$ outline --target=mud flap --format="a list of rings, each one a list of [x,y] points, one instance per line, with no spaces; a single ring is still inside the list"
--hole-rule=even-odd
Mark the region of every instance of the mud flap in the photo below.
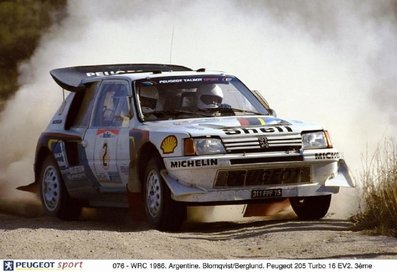
[[[145,214],[143,202],[143,193],[141,192],[132,192],[128,189],[127,185],[128,203],[129,209],[129,213],[132,218],[136,220],[140,220],[144,218]]]
[[[37,195],[39,194],[39,188],[38,183],[34,182],[32,183],[31,184],[17,187],[16,189],[22,191],[29,192],[33,193]]]
[[[262,216],[269,216],[274,215],[282,211],[290,206],[290,203],[288,198],[281,201],[274,202],[270,203],[259,203],[247,204],[243,217]]]

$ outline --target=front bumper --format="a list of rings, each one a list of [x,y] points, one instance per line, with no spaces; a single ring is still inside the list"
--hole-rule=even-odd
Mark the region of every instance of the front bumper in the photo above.
[[[262,201],[268,199],[276,199],[301,196],[312,196],[339,193],[339,187],[354,187],[354,183],[346,164],[335,149],[329,149],[325,151],[306,151],[302,154],[296,154],[295,158],[289,154],[283,154],[286,160],[280,160],[280,153],[273,154],[276,160],[272,161],[272,154],[265,157],[261,154],[230,154],[215,156],[164,158],[166,169],[160,173],[172,192],[172,198],[177,201],[202,204],[207,203],[215,204],[246,203],[253,201]],[[273,170],[283,173],[284,169],[309,169],[310,173],[309,178],[305,175],[299,178],[296,183],[288,181],[288,184],[281,179],[273,185],[267,178],[266,182],[258,183],[251,182],[252,177],[249,173],[260,171]],[[242,182],[233,186],[219,186],[220,173],[228,172],[246,173]],[[260,198],[254,196],[253,191],[262,191]],[[270,193],[275,191],[279,192],[275,195]]]
[[[272,199],[274,200],[284,198],[302,196],[312,196],[333,194],[339,192],[339,186],[327,186],[315,184],[306,184],[298,186],[267,186],[265,190],[281,190],[281,195],[276,197],[272,196],[273,197],[252,198],[252,190],[261,190],[264,188],[239,188],[217,189],[207,189],[183,185],[175,179],[169,176],[165,170],[160,173],[172,192],[172,198],[176,201],[187,202],[193,204],[209,204],[213,205],[230,204],[234,203],[236,204],[240,204],[258,201],[263,201]]]

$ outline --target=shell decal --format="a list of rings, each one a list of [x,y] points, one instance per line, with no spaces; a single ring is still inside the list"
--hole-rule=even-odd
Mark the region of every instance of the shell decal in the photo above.
[[[173,153],[177,145],[177,140],[176,136],[172,135],[170,135],[163,139],[160,146],[163,152],[163,154],[168,154]]]

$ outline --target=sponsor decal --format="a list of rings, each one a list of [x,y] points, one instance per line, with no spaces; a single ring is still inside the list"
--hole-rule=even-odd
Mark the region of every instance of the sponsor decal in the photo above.
[[[96,135],[101,135],[102,138],[112,138],[118,135],[119,134],[119,130],[115,129],[98,129]]]
[[[169,84],[174,83],[191,82],[199,82],[203,81],[203,78],[181,78],[177,79],[169,79],[159,80],[158,84]]]
[[[57,161],[62,160],[63,161],[64,160],[63,155],[62,153],[54,153],[54,156]]]
[[[59,167],[61,171],[67,169],[69,166],[68,160],[67,159],[65,147],[65,143],[62,141],[56,141],[52,146],[52,151]]]
[[[202,131],[206,129],[203,127],[191,126],[187,126],[184,128],[191,130],[195,130]]]
[[[222,129],[226,135],[230,135],[249,134],[272,133],[281,132],[293,132],[292,128],[290,126],[286,126],[282,125],[284,126],[270,126],[256,127],[230,128],[226,128]]]
[[[54,120],[53,119],[52,124],[62,124],[63,121],[60,119],[56,119],[58,120]]]
[[[171,168],[192,168],[197,167],[214,166],[218,165],[218,159],[202,159],[198,160],[189,160],[175,161],[171,161]]]
[[[65,171],[68,179],[71,180],[78,180],[87,179],[87,177],[85,173],[85,169],[83,165],[79,165],[81,166],[76,166],[70,167],[69,166],[68,171]]]
[[[88,72],[86,74],[87,77],[98,77],[112,75],[118,74],[133,73],[142,72],[143,70],[138,69],[136,70],[124,70],[110,71]]]
[[[105,183],[109,184],[111,183],[118,184],[122,183],[122,181],[121,177],[118,172],[114,172],[110,171],[108,172],[98,173],[97,176],[99,182],[101,183]]]
[[[219,82],[221,83],[228,82],[232,80],[231,78],[215,77],[190,77],[186,78],[166,78],[158,80],[157,84],[166,84],[185,83],[194,83],[198,82],[209,83],[215,83]]]
[[[315,159],[317,160],[334,159],[340,159],[340,153],[338,152],[325,152],[321,153],[315,153]]]
[[[164,154],[168,154],[173,153],[177,145],[177,140],[176,136],[172,135],[170,135],[163,139],[163,140],[161,143],[160,148],[162,149],[163,153]]]

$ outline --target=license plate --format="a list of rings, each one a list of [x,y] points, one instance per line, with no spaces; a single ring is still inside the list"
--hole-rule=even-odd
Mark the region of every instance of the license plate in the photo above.
[[[251,198],[253,199],[264,198],[277,197],[281,197],[282,195],[282,189],[256,189],[251,191]]]

